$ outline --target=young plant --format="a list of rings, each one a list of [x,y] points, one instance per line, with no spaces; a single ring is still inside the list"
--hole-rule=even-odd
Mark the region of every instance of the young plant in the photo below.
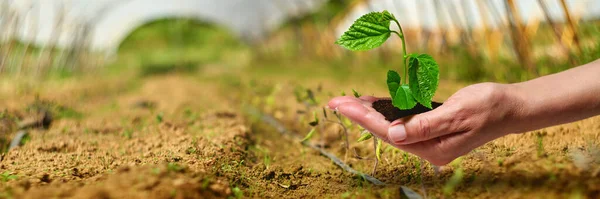
[[[403,110],[413,109],[418,103],[432,110],[432,99],[438,86],[439,76],[439,68],[437,63],[430,55],[424,54],[407,54],[406,47],[405,36],[399,22],[394,15],[385,10],[381,12],[372,12],[362,16],[354,22],[351,26],[335,43],[347,49],[354,51],[363,51],[372,49],[381,46],[392,34],[396,34],[402,41],[403,57],[404,68],[402,69],[405,78],[401,79],[400,74],[393,70],[389,70],[387,74],[387,85],[392,101],[393,106]],[[398,27],[400,31],[391,30],[390,25],[393,20]]]
[[[4,171],[4,172],[0,174],[0,181],[7,182],[11,180],[19,179],[18,178],[18,176],[13,174],[12,172],[8,171]]]

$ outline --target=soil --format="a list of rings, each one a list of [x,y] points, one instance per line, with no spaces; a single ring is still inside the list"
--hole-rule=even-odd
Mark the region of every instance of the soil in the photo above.
[[[416,106],[411,109],[406,110],[402,110],[392,105],[392,100],[387,99],[377,100],[377,101],[373,102],[372,106],[375,110],[384,115],[386,120],[391,122],[401,118],[409,116],[426,112],[432,110],[418,103]],[[432,108],[434,109],[442,105],[442,103],[436,102],[432,102]]]
[[[298,103],[292,91],[297,84],[276,80],[277,84],[262,81],[250,88],[244,84],[227,84],[208,77],[201,78],[179,75],[166,75],[135,80],[85,78],[86,81],[70,81],[45,84],[33,89],[16,85],[0,86],[0,113],[0,135],[9,140],[18,130],[18,122],[36,114],[27,109],[38,98],[51,108],[53,119],[47,130],[41,126],[28,128],[29,140],[20,146],[0,156],[0,198],[310,198],[399,198],[400,185],[406,186],[428,198],[600,198],[600,117],[526,133],[507,136],[486,144],[449,165],[437,170],[417,157],[384,144],[378,167],[373,176],[386,183],[386,186],[376,186],[339,168],[328,159],[297,141],[286,137],[245,111],[245,106],[253,106],[283,122],[287,128],[303,137],[311,129],[309,122],[313,120],[312,110],[322,111],[323,104],[307,107],[305,103]],[[356,142],[360,135],[360,127],[348,124],[348,138],[339,124],[330,122],[320,122],[317,133],[309,142],[317,143],[355,169],[371,175],[374,163],[373,142]],[[440,88],[441,98],[447,97],[461,85],[445,83]],[[322,83],[324,91],[336,90],[341,84],[325,80],[312,80]],[[330,97],[325,92],[315,92],[316,98],[324,104]],[[278,92],[254,92],[276,87],[280,88]],[[345,146],[345,138],[349,139],[349,146]],[[329,120],[335,119],[329,111]]]

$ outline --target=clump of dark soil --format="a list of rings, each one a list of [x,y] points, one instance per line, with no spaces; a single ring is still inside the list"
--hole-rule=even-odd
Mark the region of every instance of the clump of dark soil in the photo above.
[[[402,110],[397,108],[393,106],[392,101],[393,100],[385,99],[381,99],[383,100],[378,100],[374,102],[373,101],[372,107],[377,111],[384,115],[386,120],[391,122],[404,117],[417,114],[423,113],[432,110],[417,103],[417,105],[411,109],[406,110]],[[434,109],[442,105],[442,103],[434,102],[432,102],[432,106]]]

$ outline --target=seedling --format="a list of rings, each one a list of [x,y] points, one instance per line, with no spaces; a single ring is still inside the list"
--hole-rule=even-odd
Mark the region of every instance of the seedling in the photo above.
[[[354,51],[361,51],[370,50],[380,46],[394,33],[402,40],[403,58],[403,62],[404,66],[403,71],[404,78],[402,79],[399,73],[393,70],[389,70],[387,74],[387,84],[393,107],[403,110],[413,110],[408,112],[388,111],[382,110],[389,107],[374,104],[374,108],[386,116],[387,120],[396,119],[408,115],[428,111],[422,109],[427,108],[430,110],[439,105],[438,103],[433,103],[432,99],[437,89],[439,80],[439,67],[435,60],[428,54],[408,54],[406,48],[405,36],[400,24],[394,15],[385,10],[381,12],[372,12],[362,16],[354,22],[351,26],[335,43],[347,49]],[[390,25],[393,20],[398,27],[400,31],[391,30]],[[377,101],[381,103],[383,100]],[[417,106],[419,104],[424,107]]]
[[[156,115],[156,120],[158,123],[162,123],[163,121],[163,113],[162,112]]]
[[[462,183],[464,176],[464,171],[462,167],[461,166],[462,159],[458,157],[458,159],[452,162],[451,164],[455,169],[452,176],[448,180],[442,189],[443,193],[447,196],[453,193],[456,188]]]
[[[14,180],[18,178],[18,176],[13,174],[12,172],[8,171],[4,171],[4,172],[0,174],[0,180],[4,182],[11,181],[9,180]]]
[[[179,164],[170,162],[170,163],[167,164],[167,170],[171,172],[179,172],[185,170],[183,169],[185,168],[180,165]]]

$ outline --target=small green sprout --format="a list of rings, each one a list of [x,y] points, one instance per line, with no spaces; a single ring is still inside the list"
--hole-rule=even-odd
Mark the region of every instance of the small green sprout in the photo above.
[[[313,137],[316,131],[316,128],[313,127],[309,132],[301,141],[302,142],[303,142],[307,141]]]
[[[367,131],[363,131],[362,133],[361,131],[361,135],[357,141],[358,142],[360,142],[368,140],[374,137],[373,136],[370,132]]]
[[[123,131],[123,136],[128,139],[131,139],[133,135],[133,131],[129,129],[127,129]]]
[[[158,123],[162,123],[163,121],[163,113],[160,113],[156,115],[156,120]]]
[[[452,176],[450,178],[446,183],[442,189],[442,190],[445,195],[449,195],[453,193],[456,187],[462,183],[464,176],[464,171],[462,167],[460,167],[463,158],[459,158],[454,161],[451,164],[455,169]]]
[[[315,112],[314,110],[313,113],[314,120],[309,123],[310,126],[314,127],[318,125],[319,124],[319,120],[317,114],[316,110]]]
[[[360,51],[369,50],[380,46],[389,38],[392,33],[397,35],[402,40],[404,71],[404,79],[401,79],[399,73],[393,70],[389,70],[387,76],[387,83],[389,92],[394,106],[402,110],[411,109],[419,103],[428,108],[432,109],[432,99],[438,86],[439,78],[439,68],[437,63],[430,55],[424,54],[408,54],[406,50],[405,36],[399,22],[394,15],[385,10],[381,12],[372,12],[362,16],[354,22],[351,26],[335,43],[353,51]],[[389,29],[392,21],[398,26],[400,32]]]
[[[234,187],[232,190],[233,196],[238,199],[243,198],[244,194],[243,196],[243,193],[239,187]]]
[[[376,151],[376,155],[377,161],[380,161],[381,160],[382,146],[383,143],[381,139],[377,139]]]
[[[361,93],[360,95],[355,89],[352,89],[352,90],[354,97],[358,98],[361,97]]]
[[[4,182],[7,182],[11,180],[14,180],[18,179],[18,176],[13,174],[12,172],[8,171],[4,171],[4,172],[0,174],[0,180]]]
[[[171,162],[167,164],[167,170],[173,172],[179,172],[184,170],[184,167],[183,167],[176,163]]]

